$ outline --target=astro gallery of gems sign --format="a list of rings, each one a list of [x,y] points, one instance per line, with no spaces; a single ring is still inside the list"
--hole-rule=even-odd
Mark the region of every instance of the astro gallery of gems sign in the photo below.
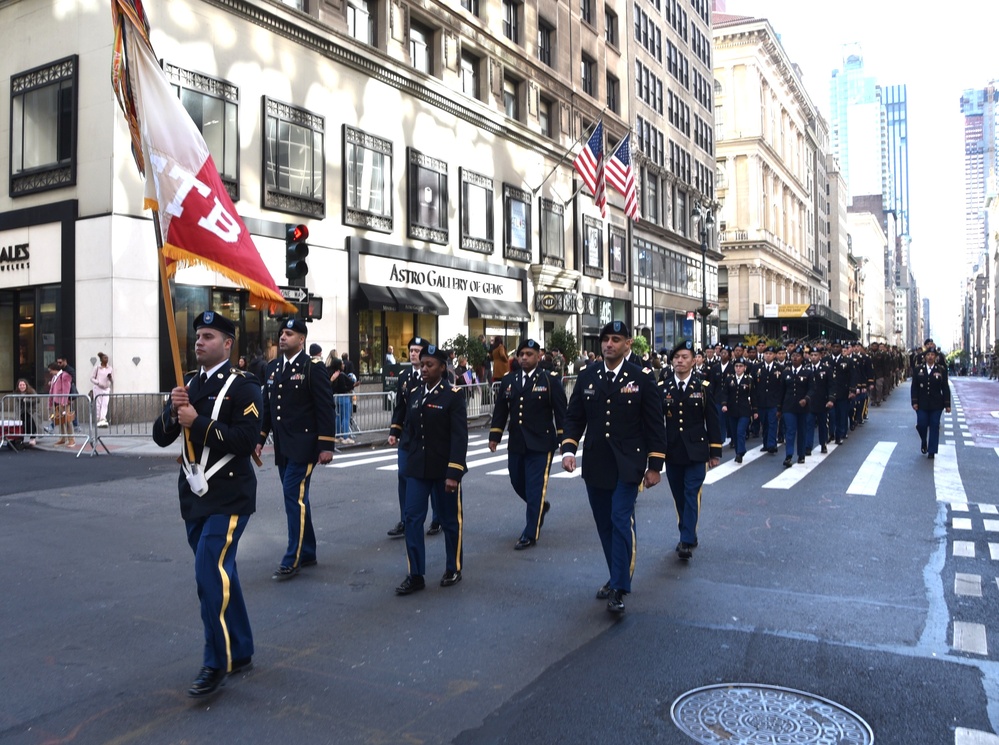
[[[363,283],[381,286],[393,286],[449,292],[469,296],[488,297],[520,302],[521,284],[518,280],[506,277],[497,277],[454,269],[436,267],[423,264],[414,264],[389,258],[373,256],[361,256],[359,279]]]

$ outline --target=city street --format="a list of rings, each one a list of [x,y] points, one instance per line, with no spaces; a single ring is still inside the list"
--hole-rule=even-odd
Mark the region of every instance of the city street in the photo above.
[[[454,588],[437,587],[444,568],[443,536],[428,537],[428,589],[400,598],[392,590],[406,574],[404,543],[385,536],[398,519],[394,451],[382,446],[347,449],[312,477],[313,517],[319,539],[319,565],[284,583],[270,580],[286,544],[285,516],[270,451],[259,475],[258,508],[239,546],[239,572],[255,636],[254,670],[234,677],[207,703],[184,695],[201,664],[202,632],[192,563],[177,505],[177,453],[124,448],[111,455],[74,458],[71,451],[0,451],[0,539],[5,547],[0,616],[0,744],[25,745],[64,743],[322,743],[495,745],[501,743],[855,743],[863,738],[821,739],[793,713],[735,717],[769,728],[767,737],[692,739],[670,717],[675,700],[694,689],[722,684],[754,684],[799,690],[844,707],[868,724],[877,743],[995,745],[999,729],[999,492],[999,382],[953,378],[954,410],[943,418],[940,453],[932,461],[921,455],[906,383],[843,443],[786,470],[754,440],[742,465],[729,449],[703,490],[698,548],[689,564],[677,561],[675,515],[666,481],[640,495],[637,510],[638,557],[625,616],[613,617],[593,594],[608,577],[580,474],[564,474],[555,458],[548,489],[552,507],[536,547],[513,551],[525,515],[505,473],[507,451],[488,452],[485,427],[472,430],[464,485],[464,579]]]

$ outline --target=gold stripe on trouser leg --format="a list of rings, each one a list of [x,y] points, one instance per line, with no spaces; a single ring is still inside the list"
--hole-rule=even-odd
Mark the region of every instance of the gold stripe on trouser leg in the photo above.
[[[541,499],[539,507],[538,519],[535,529],[534,537],[535,541],[539,537],[542,517],[544,514],[544,508],[546,501],[547,488],[549,480],[551,464],[552,463],[553,453],[549,453],[546,463],[544,475]]]
[[[218,569],[222,586],[222,602],[219,617],[220,625],[225,639],[226,659],[226,673],[230,672],[232,664],[232,653],[229,633],[225,619],[225,615],[230,599],[230,579],[223,566],[228,551],[233,539],[233,535],[238,523],[239,515],[231,515],[227,532],[225,545],[220,553],[218,564]]]
[[[298,501],[300,512],[299,539],[295,559],[293,566],[300,566],[300,555],[304,539],[304,535],[306,516],[306,508],[304,502],[306,483],[310,475],[314,465],[310,463],[300,484],[300,488]]]
[[[701,506],[701,501],[703,490],[703,485],[698,489],[697,500],[697,519],[695,520],[694,531],[696,536],[697,525],[698,525]]]
[[[631,534],[632,544],[631,559],[629,569],[629,577],[633,577],[636,564],[637,554],[637,535],[635,525],[636,525],[634,513],[631,518]]]
[[[459,482],[456,494],[457,502],[457,511],[458,533],[456,548],[456,570],[461,571],[462,544],[463,538],[463,520],[461,490],[461,482]]]

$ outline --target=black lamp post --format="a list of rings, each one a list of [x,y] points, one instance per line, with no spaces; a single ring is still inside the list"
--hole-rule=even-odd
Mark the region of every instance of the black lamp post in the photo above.
[[[871,341],[871,322],[869,319],[866,323],[867,327],[867,345],[869,348]]]
[[[691,215],[694,220],[698,223],[700,243],[702,258],[702,303],[698,311],[701,318],[701,347],[702,351],[707,348],[708,341],[707,332],[707,320],[712,312],[707,300],[706,271],[706,256],[708,245],[709,230],[714,226],[714,216],[711,208],[698,203],[694,205]]]

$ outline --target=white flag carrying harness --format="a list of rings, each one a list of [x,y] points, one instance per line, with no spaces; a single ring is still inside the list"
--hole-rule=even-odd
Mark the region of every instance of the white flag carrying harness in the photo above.
[[[206,472],[205,467],[209,457],[210,448],[205,444],[199,463],[189,463],[186,454],[186,448],[182,447],[182,466],[189,485],[193,493],[199,497],[204,496],[209,490],[208,480],[235,457],[233,453],[226,454]],[[217,421],[226,393],[237,375],[231,373],[217,396],[212,412],[212,419]]]

